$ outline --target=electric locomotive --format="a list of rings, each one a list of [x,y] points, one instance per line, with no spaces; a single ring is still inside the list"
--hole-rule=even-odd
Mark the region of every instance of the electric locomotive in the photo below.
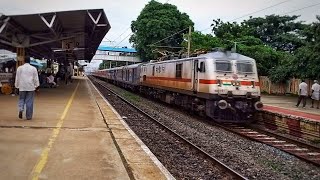
[[[249,57],[236,53],[220,51],[215,51],[195,57],[163,61],[138,64],[115,68],[107,69],[101,71],[112,72],[116,71],[117,76],[99,76],[107,79],[115,81],[123,86],[127,86],[170,104],[174,104],[183,107],[183,108],[209,117],[218,122],[226,122],[241,123],[250,122],[254,113],[262,109],[263,105],[260,101],[260,90],[256,64],[255,60]]]

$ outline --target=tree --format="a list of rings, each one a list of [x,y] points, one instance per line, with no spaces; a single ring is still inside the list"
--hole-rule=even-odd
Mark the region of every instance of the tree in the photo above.
[[[286,82],[286,81],[294,76],[294,65],[293,63],[295,58],[297,58],[293,55],[288,53],[281,53],[280,51],[280,56],[278,65],[273,67],[269,70],[269,74],[268,76],[271,81],[277,83],[281,83]]]
[[[219,19],[215,20],[214,18],[213,23],[212,25],[211,23],[212,29],[212,30],[216,36],[217,37],[224,40],[233,40],[237,38],[241,38],[242,36],[246,36],[251,35],[249,31],[249,28],[243,24],[244,23],[239,24],[235,22],[229,23],[231,22],[224,22]]]
[[[194,51],[201,50],[208,51],[214,48],[219,47],[224,47],[224,46],[221,41],[218,37],[214,37],[210,34],[203,34],[200,32],[195,31],[197,32],[192,32],[191,37],[191,52],[196,52]],[[188,44],[187,39],[187,35],[185,35],[185,39],[186,39],[182,44],[185,49],[187,49]]]
[[[290,53],[294,51],[298,48],[304,45],[304,42],[300,34],[306,26],[300,21],[296,21],[299,16],[291,16],[269,15],[264,18],[260,17],[254,18],[250,17],[250,19],[243,22],[243,24],[248,28],[251,35],[262,40],[266,45],[269,45],[277,50],[280,50],[290,52]]]
[[[278,65],[281,58],[281,54],[276,51],[270,47],[269,46],[261,45],[255,45],[251,46],[243,45],[240,44],[238,47],[238,52],[242,54],[250,57],[256,60],[257,67],[259,75],[265,76],[269,75],[269,70]]]
[[[157,55],[153,53],[155,46],[170,46],[174,47],[181,46],[183,39],[183,32],[187,32],[189,26],[193,26],[194,23],[191,21],[188,15],[179,11],[176,6],[169,4],[163,4],[158,2],[154,0],[151,0],[144,8],[141,12],[137,19],[131,23],[131,29],[133,34],[130,38],[130,42],[132,42],[139,56],[145,61],[152,59],[157,58]],[[149,46],[181,30],[186,30],[182,32],[177,34],[172,37],[158,43],[153,46]]]
[[[307,42],[305,46],[299,48],[295,53],[296,58],[293,60],[294,75],[301,78],[310,78],[319,79],[320,77],[320,65],[319,67],[320,61],[320,16],[317,16],[317,22],[315,22],[311,24],[306,28],[305,29],[303,33],[305,36]]]
[[[306,44],[302,33],[307,26],[301,22],[296,22],[296,19],[300,16],[288,16],[270,15],[265,17],[260,17],[254,18],[250,17],[250,19],[244,21],[239,24],[235,22],[223,22],[219,19],[213,20],[212,29],[216,36],[222,39],[227,40],[234,40],[240,38],[244,36],[249,36],[254,37],[259,39],[266,45],[268,45],[277,50],[280,50],[292,53],[292,52]]]

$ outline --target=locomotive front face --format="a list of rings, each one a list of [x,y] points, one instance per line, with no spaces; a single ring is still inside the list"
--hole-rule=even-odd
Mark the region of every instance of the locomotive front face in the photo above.
[[[216,60],[208,59],[206,63],[208,64],[206,72],[206,76],[200,79],[200,85],[199,92],[203,91],[208,90],[210,94],[213,94],[221,96],[231,96],[235,98],[256,97],[260,97],[260,90],[258,77],[255,62],[250,60]]]
[[[210,95],[206,103],[207,108],[205,113],[209,116],[222,122],[246,122],[246,118],[252,117],[252,114],[257,110],[261,110],[263,105],[260,101],[260,88],[256,65],[254,60],[250,58],[234,59],[213,59],[209,58],[205,60],[206,66],[205,73],[199,75],[199,92],[203,91],[203,92],[207,91]]]

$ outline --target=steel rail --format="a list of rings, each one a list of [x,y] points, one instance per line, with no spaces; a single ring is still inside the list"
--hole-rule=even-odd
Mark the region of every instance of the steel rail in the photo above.
[[[270,146],[283,151],[292,155],[300,159],[320,167],[320,148],[294,139],[271,132],[264,130],[260,128],[249,126],[243,126],[238,124],[226,123],[222,124],[213,122],[212,124],[228,131],[239,135],[248,139],[256,141]]]
[[[147,113],[145,112],[141,109],[137,107],[133,104],[115,92],[101,83],[101,79],[99,83],[96,78],[94,80],[93,77],[88,78],[92,81],[94,81],[104,88],[106,89],[115,95],[120,99],[129,105],[137,110],[141,113],[155,122],[179,138],[185,142],[189,145],[193,147],[210,159],[214,162],[219,166],[221,170],[225,171],[234,178],[237,179],[247,179],[247,178],[243,176],[220,161],[216,158],[212,156],[208,153],[203,150],[196,145],[191,142],[175,132],[170,128],[151,116]]]

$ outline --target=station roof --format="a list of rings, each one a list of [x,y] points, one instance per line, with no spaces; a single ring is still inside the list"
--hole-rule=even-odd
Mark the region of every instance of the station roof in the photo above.
[[[43,13],[39,14],[17,15],[12,15],[8,16],[4,15],[0,15],[0,48],[6,49],[15,52],[17,47],[24,47],[30,56],[37,58],[55,59],[59,61],[62,61],[66,59],[73,60],[91,60],[102,40],[111,27],[105,14],[103,9],[91,9],[87,10],[81,10]]]
[[[137,52],[135,49],[131,48],[120,48],[114,47],[104,46],[100,46],[99,45],[98,50],[104,51],[119,52],[135,53]]]

